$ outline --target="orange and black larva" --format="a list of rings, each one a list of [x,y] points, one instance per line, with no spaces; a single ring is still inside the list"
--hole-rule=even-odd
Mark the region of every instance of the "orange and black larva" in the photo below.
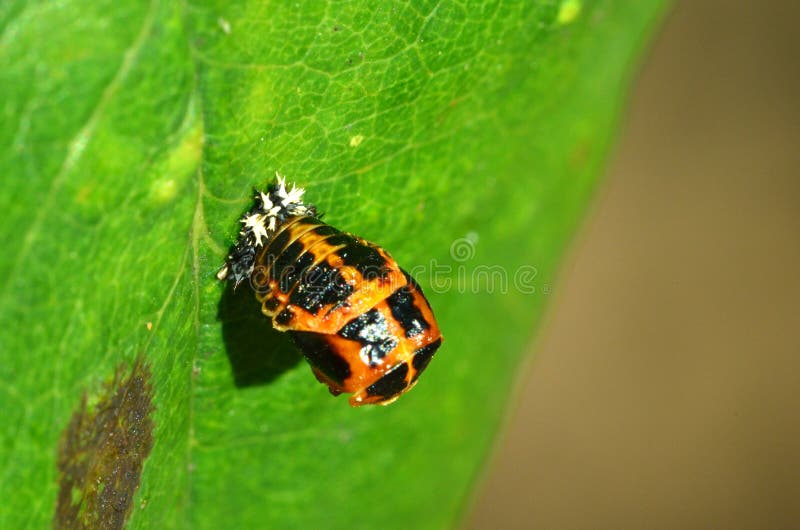
[[[288,191],[284,180],[280,176],[265,192],[256,192],[256,203],[242,220],[244,226],[223,267],[217,275],[220,280],[228,279],[238,284],[246,280],[253,288],[266,316],[270,317],[276,329],[289,332],[311,366],[318,380],[328,385],[332,394],[351,393],[350,405],[388,404],[413,387],[441,344],[442,337],[429,304],[420,288],[386,251],[374,244],[339,230],[321,221],[314,206],[302,202],[303,189],[294,187]]]

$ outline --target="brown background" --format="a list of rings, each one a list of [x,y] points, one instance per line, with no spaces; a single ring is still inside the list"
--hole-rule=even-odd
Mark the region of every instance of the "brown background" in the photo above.
[[[800,3],[792,0],[687,0],[676,3],[643,61],[617,147],[594,204],[567,258],[510,417],[465,524],[467,529],[564,528],[800,528],[800,223]]]

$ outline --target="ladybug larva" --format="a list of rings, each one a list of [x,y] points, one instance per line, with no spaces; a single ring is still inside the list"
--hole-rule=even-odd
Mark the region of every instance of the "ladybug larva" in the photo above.
[[[442,337],[430,306],[418,285],[383,248],[322,222],[314,206],[303,202],[304,189],[293,186],[288,190],[285,180],[277,174],[277,180],[264,192],[256,191],[255,204],[241,219],[243,226],[225,264],[217,275],[218,279],[233,281],[237,286],[246,280],[252,286],[265,314],[277,330],[288,332],[311,366],[318,380],[328,385],[331,394],[352,393],[350,405],[388,404],[413,387],[441,344]]]

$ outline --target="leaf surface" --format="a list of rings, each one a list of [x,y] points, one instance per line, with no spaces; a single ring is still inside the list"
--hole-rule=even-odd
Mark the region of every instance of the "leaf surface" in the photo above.
[[[0,164],[3,174],[0,274],[1,436],[0,528],[40,528],[52,522],[59,485],[56,457],[59,439],[86,391],[90,397],[114,376],[119,363],[144,358],[152,373],[154,446],[144,465],[129,528],[444,528],[456,522],[503,415],[527,340],[548,298],[557,261],[586,204],[613,132],[632,62],[663,9],[662,1],[464,2],[313,1],[285,2],[29,2],[8,0],[0,8]],[[214,279],[255,187],[263,187],[277,170],[302,186],[330,224],[383,245],[422,284],[441,324],[446,341],[415,389],[392,406],[352,408],[319,385],[286,336],[273,331],[246,289],[232,293]]]

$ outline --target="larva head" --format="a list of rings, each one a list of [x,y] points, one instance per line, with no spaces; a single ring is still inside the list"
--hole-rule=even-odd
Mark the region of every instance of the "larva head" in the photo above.
[[[291,217],[303,215],[316,217],[316,208],[312,205],[303,202],[304,189],[293,185],[288,189],[284,178],[276,173],[276,180],[263,191],[255,190],[255,205],[239,220],[243,225],[238,238],[227,257],[226,262],[216,275],[219,280],[233,280],[237,286],[252,275],[257,251],[267,243],[280,225]]]

